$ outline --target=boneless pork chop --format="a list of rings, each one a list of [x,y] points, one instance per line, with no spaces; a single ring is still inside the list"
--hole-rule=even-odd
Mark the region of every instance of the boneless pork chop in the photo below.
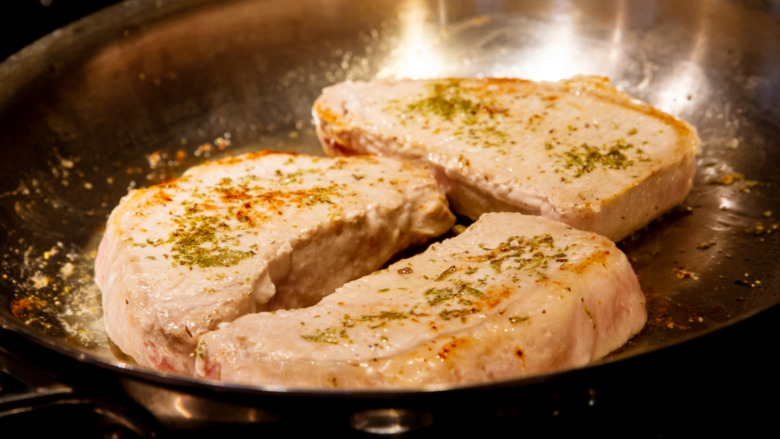
[[[664,211],[682,202],[691,188],[695,167],[694,157],[699,141],[694,127],[634,99],[610,86],[606,78],[581,77],[554,83],[506,79],[375,80],[370,82],[345,82],[326,88],[315,103],[313,111],[319,136],[328,155],[373,154],[399,157],[431,167],[455,211],[475,219],[487,211],[517,211],[556,219],[581,229],[597,232],[617,241],[641,228]]]
[[[435,181],[426,170],[394,159],[375,157],[332,159],[280,153],[262,152],[211,162],[192,168],[179,179],[129,193],[111,215],[96,258],[95,279],[102,292],[105,325],[111,341],[141,364],[190,374],[194,364],[193,352],[198,336],[224,322],[259,311],[312,305],[347,281],[374,271],[400,250],[446,232],[455,221]]]
[[[309,388],[403,388],[457,384],[517,377],[584,365],[619,347],[642,328],[646,320],[644,298],[634,273],[624,254],[607,238],[545,218],[514,213],[485,214],[461,235],[430,246],[429,250],[347,284],[311,308],[265,312],[244,316],[202,336],[196,352],[196,373],[223,381],[255,385],[278,385]]]

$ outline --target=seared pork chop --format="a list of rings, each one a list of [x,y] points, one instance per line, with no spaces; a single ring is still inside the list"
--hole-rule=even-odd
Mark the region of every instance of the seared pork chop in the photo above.
[[[578,228],[599,233],[617,241],[636,231],[668,209],[682,202],[691,188],[695,169],[694,156],[700,140],[692,126],[610,87],[606,78],[582,77],[555,83],[505,79],[376,80],[369,82],[345,82],[324,89],[313,110],[319,136],[328,155],[376,154],[403,158],[430,167],[448,197],[453,210],[474,219],[488,211],[516,211],[553,218]]]
[[[470,383],[513,378],[585,365],[619,347],[642,328],[646,320],[644,298],[635,275],[625,255],[607,238],[541,217],[510,213],[485,214],[461,235],[430,246],[429,250],[349,283],[312,307],[246,315],[201,336],[196,353],[196,373],[226,382],[254,385],[277,385],[308,388],[405,388]]]
[[[179,179],[129,193],[112,212],[95,263],[95,279],[102,293],[105,325],[110,340],[139,363],[160,369],[191,373],[194,363],[193,352],[198,336],[224,322],[259,311],[312,305],[347,281],[374,271],[400,250],[446,232],[455,221],[428,170],[393,159],[375,157],[332,159],[279,153],[262,152],[211,162],[192,168]]]

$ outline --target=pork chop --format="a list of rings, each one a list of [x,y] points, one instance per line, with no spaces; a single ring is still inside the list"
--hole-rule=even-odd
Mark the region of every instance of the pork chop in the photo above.
[[[253,312],[312,305],[347,281],[376,270],[397,252],[447,231],[455,221],[432,176],[425,169],[393,159],[376,157],[333,159],[264,151],[212,162],[189,169],[180,179],[129,193],[111,213],[95,262],[95,279],[102,293],[105,326],[110,340],[139,363],[163,370],[191,373],[194,363],[193,353],[198,336],[222,323]]]
[[[514,378],[585,365],[619,347],[642,328],[646,320],[644,298],[635,275],[625,255],[608,238],[541,217],[512,213],[485,214],[461,235],[430,246],[426,251],[382,270],[349,283],[310,308],[249,314],[201,336],[196,353],[196,374],[227,382],[254,385],[279,385],[300,388],[412,388],[461,384]]]
[[[694,127],[610,87],[607,78],[580,77],[553,83],[506,79],[375,80],[368,82],[344,82],[324,89],[313,108],[318,135],[328,155],[376,154],[403,158],[430,167],[448,197],[453,210],[474,219],[488,211],[516,211],[553,218],[584,230],[597,232],[617,241],[638,230],[665,211],[682,202],[691,189],[695,168],[694,156],[700,141]]]

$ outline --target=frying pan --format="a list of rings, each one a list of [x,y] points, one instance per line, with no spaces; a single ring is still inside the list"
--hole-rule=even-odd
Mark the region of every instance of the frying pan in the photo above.
[[[483,430],[488,417],[504,428],[520,417],[529,423],[537,412],[560,418],[562,404],[594,405],[596,389],[610,389],[620,398],[626,385],[650,393],[673,361],[693,361],[687,351],[701,345],[706,359],[722,358],[717,334],[730,334],[778,308],[780,193],[780,135],[780,7],[776,1],[478,1],[226,0],[127,0],[52,33],[0,64],[0,237],[2,273],[0,297],[0,331],[18,337],[25,349],[40,349],[82,373],[116,381],[131,398],[169,426],[273,423],[283,419],[306,419],[309,427],[338,424],[376,433],[395,433],[444,424],[458,432],[465,424]],[[202,160],[262,148],[320,154],[310,117],[311,105],[323,87],[341,80],[378,77],[504,76],[553,81],[580,74],[606,75],[620,89],[694,124],[703,139],[694,189],[685,203],[619,244],[631,260],[647,297],[649,320],[645,329],[620,350],[592,366],[529,378],[433,390],[377,391],[303,390],[272,387],[248,387],[202,381],[139,367],[109,344],[102,327],[99,295],[90,276],[94,253],[108,214],[128,189],[161,181]],[[760,328],[777,331],[770,322]]]

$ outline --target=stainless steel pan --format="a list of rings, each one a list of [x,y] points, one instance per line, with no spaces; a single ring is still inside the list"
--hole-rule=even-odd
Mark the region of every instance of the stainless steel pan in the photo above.
[[[455,402],[487,397],[491,413],[515,413],[555,401],[569,389],[585,389],[590,400],[596,382],[619,388],[627,373],[645,374],[663,358],[683,358],[686,347],[774,310],[780,300],[779,276],[780,158],[780,7],[777,2],[693,1],[473,1],[229,0],[128,0],[51,34],[0,64],[0,242],[2,258],[1,328],[85,368],[115,377],[129,394],[166,423],[176,425],[182,419],[210,422],[273,421],[293,415],[302,407],[319,407],[323,419],[337,412],[361,430],[388,432],[425,426],[442,419],[464,419],[457,410],[441,413]],[[649,321],[645,330],[622,349],[595,366],[538,377],[436,391],[390,392],[298,391],[294,389],[250,388],[204,382],[137,367],[112,348],[103,332],[98,293],[91,280],[92,257],[108,212],[129,189],[162,180],[206,158],[260,148],[320,153],[311,125],[310,106],[323,86],[346,79],[365,79],[377,76],[502,76],[555,80],[581,74],[608,75],[619,88],[694,124],[703,140],[694,190],[684,204],[620,245],[631,258],[648,299]],[[708,345],[706,355],[717,355]]]

